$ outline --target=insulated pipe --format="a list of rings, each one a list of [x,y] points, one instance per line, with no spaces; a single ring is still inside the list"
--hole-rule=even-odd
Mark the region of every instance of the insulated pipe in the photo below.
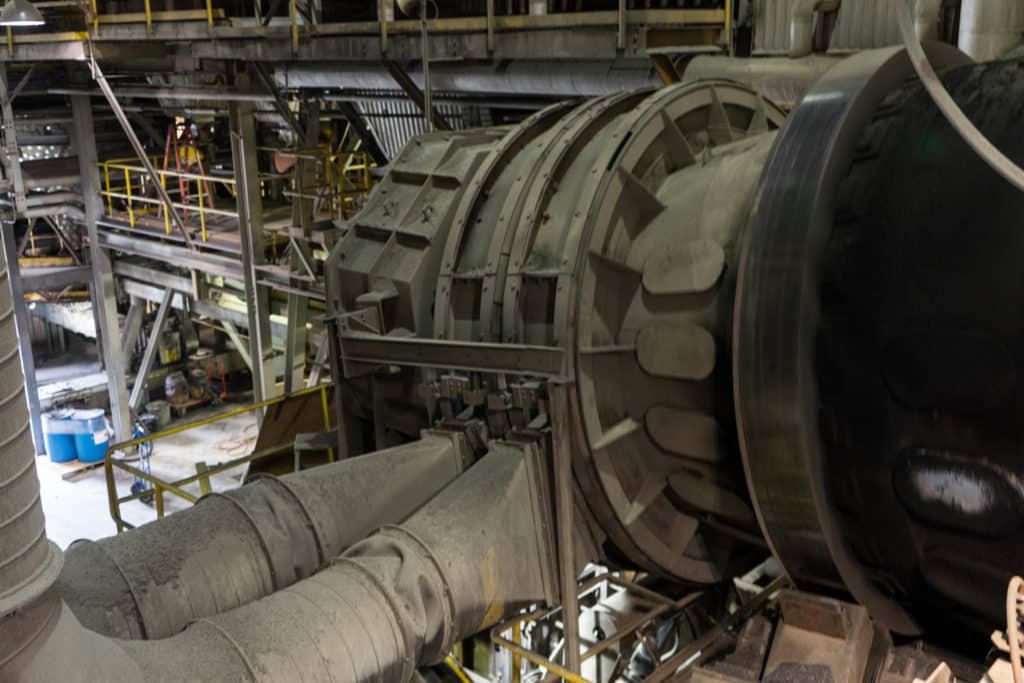
[[[85,629],[53,592],[0,625],[0,679],[7,681],[225,681],[335,680],[340,681],[408,681],[416,667],[440,662],[456,642],[529,605],[551,599],[548,543],[539,517],[549,504],[537,485],[539,459],[535,445],[492,444],[492,452],[399,527],[388,527],[348,549],[330,568],[255,603],[199,621],[177,636],[159,641],[137,642],[107,639]]]
[[[648,60],[621,60],[569,63],[534,60],[515,60],[486,65],[432,65],[430,72],[432,89],[441,92],[542,96],[549,97],[576,97],[608,94],[661,83]],[[274,70],[274,81],[281,88],[339,88],[357,90],[393,90],[397,85],[385,67],[334,62],[311,62],[283,65]],[[406,65],[406,70],[417,87],[423,88],[421,67],[414,63]]]
[[[820,0],[795,0],[790,10],[790,47],[789,56],[793,58],[804,57],[811,54],[813,50],[815,8]]]
[[[126,533],[96,542],[78,541],[68,549],[57,589],[71,610],[86,627],[101,634],[126,639],[158,639],[176,634],[193,621],[247,604],[314,574],[344,549],[384,524],[401,522],[460,474],[471,456],[460,433],[429,432],[419,441],[279,478],[264,475],[252,484],[231,491],[206,495],[197,506]]]
[[[1020,0],[963,0],[961,7],[959,42],[960,49],[977,61],[989,61],[999,58],[1021,43],[1021,35],[1024,28],[1024,3]]]

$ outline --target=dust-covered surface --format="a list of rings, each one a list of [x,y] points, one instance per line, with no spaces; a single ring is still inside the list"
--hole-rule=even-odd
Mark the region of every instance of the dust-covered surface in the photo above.
[[[83,464],[77,461],[60,464],[52,463],[47,457],[39,457],[37,463],[49,538],[63,549],[76,539],[94,540],[115,534],[116,529],[109,512],[106,483],[102,467],[95,468],[69,481],[63,481],[62,475],[79,469]],[[151,463],[153,474],[163,479],[174,480],[195,474],[196,462],[205,462],[208,467],[251,452],[258,431],[255,416],[241,415],[155,441]],[[154,507],[133,501],[122,505],[122,517],[137,525],[156,519]],[[211,477],[212,489],[221,491],[239,487],[242,468]],[[223,405],[190,412],[181,422],[190,422],[226,411],[235,406]],[[129,495],[132,480],[131,475],[115,470],[119,496]],[[166,513],[189,507],[187,502],[168,494],[164,497]],[[198,483],[184,487],[196,495],[200,493]]]

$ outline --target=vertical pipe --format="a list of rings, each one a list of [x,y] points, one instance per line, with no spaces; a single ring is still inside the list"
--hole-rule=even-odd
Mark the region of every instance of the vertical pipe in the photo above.
[[[427,15],[429,3],[424,0],[420,2],[421,22],[421,42],[423,77],[424,82],[423,93],[423,111],[426,122],[426,127],[428,131],[433,131],[434,127],[433,123],[432,88],[430,77],[430,60],[429,37],[427,26]]]
[[[495,0],[486,0],[487,35],[487,49],[488,53],[493,53],[495,46],[495,11],[494,4]]]
[[[626,0],[619,0],[618,5],[618,20],[617,37],[617,50],[624,50],[626,46],[626,32],[627,24],[626,17],[627,11]]]
[[[212,0],[206,0],[206,11],[208,27],[208,31],[212,32],[214,28],[214,16],[213,11]]]
[[[146,31],[147,35],[152,34],[152,21],[151,0],[145,0],[144,7],[145,11],[146,25]]]

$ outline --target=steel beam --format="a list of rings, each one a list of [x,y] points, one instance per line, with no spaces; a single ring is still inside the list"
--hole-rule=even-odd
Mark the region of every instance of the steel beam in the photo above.
[[[300,147],[310,147],[310,142],[307,137],[308,131],[304,129],[302,125],[291,109],[262,64],[257,62],[251,63],[252,71],[256,78],[272,97],[275,108],[295,135]]]
[[[376,137],[366,124],[365,119],[352,102],[346,101],[338,101],[337,106],[338,111],[343,115],[362,144],[363,148],[374,160],[380,167],[388,164],[388,158],[381,147]]]
[[[193,313],[200,316],[223,322],[230,322],[237,327],[246,327],[248,323],[247,312],[226,307],[208,300],[196,299],[191,299],[179,292],[175,292],[172,298],[172,306],[177,310],[189,310]],[[130,280],[124,280],[121,285],[126,294],[159,304],[164,298],[164,289]],[[274,346],[283,347],[285,336],[285,326],[272,320],[270,326]]]
[[[258,402],[271,398],[277,394],[269,313],[270,290],[258,283],[259,274],[257,268],[266,263],[264,237],[263,210],[256,154],[256,137],[252,103],[232,102],[229,106],[233,166],[235,175],[242,251],[243,277],[247,307],[247,326],[249,330],[249,351],[253,369],[254,398]]]
[[[239,331],[235,324],[228,320],[221,320],[224,329],[235,348],[251,372],[253,371],[253,365],[251,356],[249,352],[248,344],[243,340]]]
[[[92,269],[87,266],[71,266],[69,267],[34,268],[21,271],[20,275],[23,292],[57,291],[76,284],[89,284],[92,279]]]
[[[389,72],[396,82],[425,116],[429,114],[429,119],[436,130],[447,131],[453,130],[448,122],[432,105],[428,103],[424,93],[415,83],[398,63],[392,60],[385,61]]]
[[[125,323],[120,345],[123,361],[126,368],[129,366],[130,355],[138,340],[145,311],[146,303],[142,298],[132,296],[130,306],[126,316]]]
[[[145,257],[171,265],[238,280],[243,280],[244,272],[237,257],[230,257],[198,250],[190,250],[186,248],[155,239],[127,234],[118,230],[99,230],[97,237],[99,244],[102,248]],[[259,219],[262,227],[262,213]]]
[[[112,420],[116,438],[120,441],[129,439],[133,430],[129,407],[124,364],[120,361],[119,344],[113,343],[118,337],[118,322],[115,287],[110,258],[100,244],[97,222],[102,214],[103,208],[100,196],[100,181],[92,108],[89,96],[72,96],[71,100],[73,117],[72,134],[79,163],[84,212],[93,272],[92,297],[98,324],[97,333],[107,377]]]
[[[13,184],[14,200],[14,206],[17,214],[24,214],[27,209],[24,181],[21,168],[19,144],[17,138],[12,103],[13,98],[8,90],[7,69],[5,65],[0,65],[0,113],[2,113],[3,144],[2,155],[7,169],[7,173]]]
[[[175,208],[147,154],[141,142],[138,138],[116,96],[95,59],[91,59],[90,64],[91,72],[94,80],[97,84],[126,135],[138,158],[149,176],[160,199],[187,246],[192,250],[193,246],[187,227]]]
[[[194,298],[196,293],[192,279],[142,264],[124,259],[119,259],[113,265],[114,276],[131,278],[145,283],[185,293]]]
[[[166,324],[174,294],[172,290],[164,290],[164,295],[148,338],[141,364],[136,374],[129,400],[129,406],[138,413],[144,398],[144,391],[147,385],[148,376],[159,348],[160,337]]]
[[[356,332],[346,332],[341,335],[341,355],[344,362],[377,365],[393,365],[453,369],[550,377],[558,376],[563,372],[564,352],[561,348],[508,344],[468,342],[405,337],[392,337]]]
[[[41,422],[41,412],[31,340],[31,328],[29,314],[25,302],[15,239],[13,221],[2,221],[2,237],[5,259],[7,263],[7,276],[10,282],[13,314],[15,318],[17,339],[25,381],[24,389],[29,411],[32,436],[37,454],[45,452],[45,445]],[[10,349],[3,352],[9,353]]]
[[[571,418],[569,413],[572,409],[569,397],[573,384],[559,377],[548,382],[549,413],[553,462],[556,516],[556,524],[560,587],[564,636],[564,663],[566,670],[578,675],[581,671],[578,586],[578,569],[575,556],[574,481],[572,469]]]
[[[316,161],[301,155],[296,157],[294,172],[296,195],[293,199],[292,230],[301,231],[301,238],[290,235],[290,255],[289,272],[304,277],[303,270],[309,270],[313,257],[309,244],[315,207],[311,192],[316,180]],[[305,386],[307,327],[309,316],[309,297],[299,293],[289,293],[287,311],[288,319],[285,361],[284,392],[291,393]],[[305,119],[301,140],[304,146],[309,146],[318,138],[320,105],[316,102],[308,102],[306,110],[302,113]]]

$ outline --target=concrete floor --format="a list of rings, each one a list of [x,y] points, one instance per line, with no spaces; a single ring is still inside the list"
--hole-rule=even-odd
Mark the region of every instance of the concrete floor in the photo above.
[[[83,466],[79,461],[59,464],[41,456],[37,461],[48,536],[63,549],[76,539],[96,539],[115,534],[116,529],[109,511],[107,489],[103,466],[66,481],[61,476]],[[202,461],[209,467],[252,451],[258,431],[255,415],[246,414],[197,428],[156,441],[151,459],[152,474],[164,479],[179,479],[194,474],[196,463]],[[121,517],[138,526],[156,518],[155,508],[138,501],[123,504]],[[213,490],[225,490],[239,485],[244,469],[240,467],[210,478]],[[187,417],[175,423],[187,423],[224,412],[234,406],[223,405],[189,412]],[[132,478],[130,474],[115,470],[115,481],[120,496],[129,495]],[[167,493],[165,497],[166,513],[188,507],[187,502]],[[198,483],[184,487],[196,496],[200,494]]]

